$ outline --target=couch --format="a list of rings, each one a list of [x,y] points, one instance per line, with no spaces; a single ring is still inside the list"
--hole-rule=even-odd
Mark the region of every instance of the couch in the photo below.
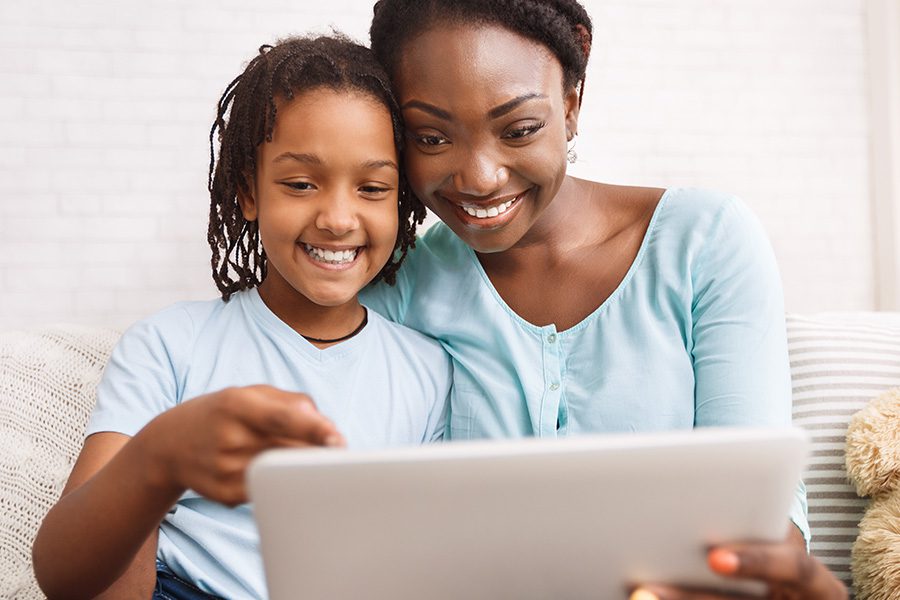
[[[58,496],[81,445],[83,432],[93,404],[93,392],[118,333],[113,330],[69,325],[0,333],[0,598],[21,600],[43,598],[34,581],[30,563],[30,545],[42,518]],[[882,390],[900,385],[900,313],[868,313],[792,315],[786,316],[793,388],[793,416],[795,424],[809,431],[814,447],[804,479],[808,488],[809,517],[813,535],[811,550],[842,579],[850,584],[850,551],[867,501],[858,497],[846,479],[843,455],[844,438],[849,418]]]

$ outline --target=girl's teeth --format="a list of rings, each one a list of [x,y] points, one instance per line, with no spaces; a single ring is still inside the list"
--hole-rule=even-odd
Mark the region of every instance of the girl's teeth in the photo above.
[[[466,206],[462,207],[465,212],[471,216],[482,219],[495,217],[502,213],[506,212],[519,197],[513,199],[496,206],[491,207],[487,209],[470,207]]]
[[[358,249],[338,251],[327,250],[315,247],[305,243],[305,248],[307,252],[312,258],[321,262],[325,262],[333,264],[345,264],[353,261],[356,257]]]

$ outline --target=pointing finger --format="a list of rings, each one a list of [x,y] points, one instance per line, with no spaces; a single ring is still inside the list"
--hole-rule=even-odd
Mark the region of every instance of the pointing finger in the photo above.
[[[248,390],[247,396],[238,409],[244,421],[259,433],[267,437],[291,440],[312,445],[327,446],[339,446],[344,444],[343,438],[333,423],[316,409],[314,402],[304,394],[279,390],[275,388],[259,386]]]

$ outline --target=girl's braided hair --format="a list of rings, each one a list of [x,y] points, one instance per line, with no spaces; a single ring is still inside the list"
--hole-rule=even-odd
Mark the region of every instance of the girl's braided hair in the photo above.
[[[378,0],[374,7],[374,16],[370,29],[370,35],[372,50],[391,75],[395,75],[401,53],[407,43],[430,27],[440,24],[462,24],[497,25],[544,45],[556,56],[562,66],[564,77],[563,83],[565,91],[576,85],[579,90],[579,104],[583,95],[586,69],[592,42],[592,23],[584,7],[576,0]]]
[[[274,45],[263,45],[241,74],[228,85],[218,103],[216,118],[210,132],[210,162],[208,184],[211,199],[208,235],[213,278],[224,300],[228,300],[233,293],[259,285],[266,276],[267,260],[260,238],[258,223],[245,220],[237,199],[238,192],[250,194],[248,179],[256,172],[257,147],[264,142],[271,141],[277,118],[276,97],[290,101],[295,95],[321,87],[339,91],[355,91],[371,96],[386,106],[390,113],[398,156],[402,151],[404,138],[400,111],[385,71],[368,49],[339,34],[326,37],[295,37],[282,40]],[[399,225],[394,254],[375,279],[394,284],[397,269],[410,248],[414,247],[416,226],[425,219],[425,208],[409,190],[405,177],[401,176],[398,197]],[[218,139],[218,158],[214,151]]]

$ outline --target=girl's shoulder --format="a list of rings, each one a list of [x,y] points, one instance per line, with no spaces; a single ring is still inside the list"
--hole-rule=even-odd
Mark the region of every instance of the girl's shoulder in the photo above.
[[[182,350],[192,347],[201,332],[227,318],[229,313],[240,312],[243,292],[238,292],[227,303],[220,298],[200,301],[181,301],[166,307],[134,323],[124,331],[120,343],[135,344],[166,349],[173,354],[180,354]]]

